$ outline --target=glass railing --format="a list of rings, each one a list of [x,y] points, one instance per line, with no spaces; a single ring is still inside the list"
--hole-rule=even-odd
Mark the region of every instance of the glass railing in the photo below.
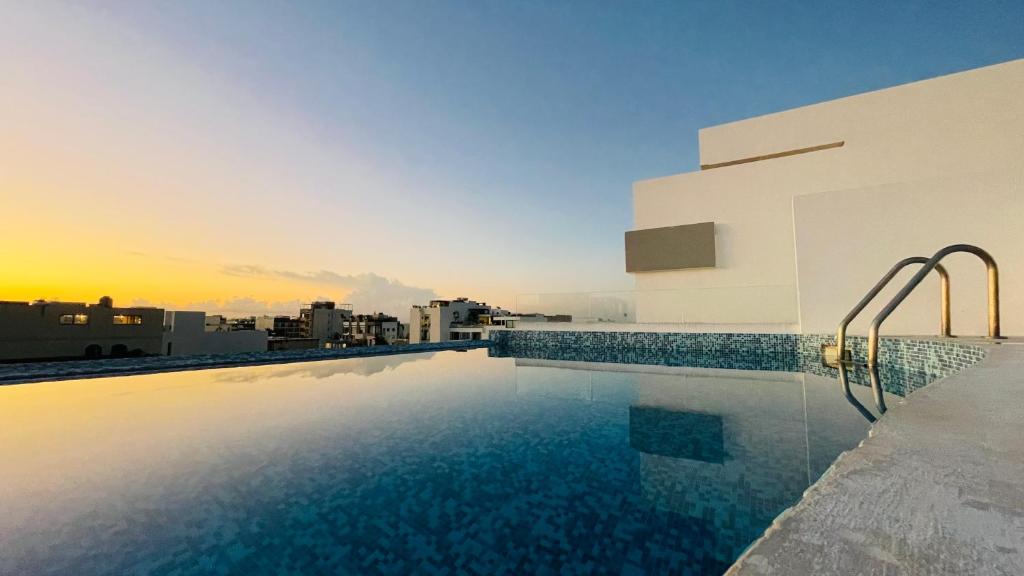
[[[521,314],[568,315],[573,323],[626,323],[717,324],[795,324],[799,322],[798,303],[796,289],[794,285],[756,285],[752,286],[726,286],[657,290],[559,293],[532,293],[516,295],[515,310]]]

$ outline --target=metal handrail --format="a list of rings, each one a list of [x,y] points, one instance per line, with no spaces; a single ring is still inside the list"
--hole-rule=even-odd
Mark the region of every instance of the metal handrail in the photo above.
[[[838,369],[839,380],[845,397],[854,408],[866,419],[871,423],[876,422],[877,418],[853,395],[850,386],[846,365],[840,362],[837,367]],[[872,385],[875,396],[876,404],[879,408],[880,413],[884,413],[886,410],[884,403],[884,399],[879,400],[881,397],[880,385],[877,378],[872,380]],[[874,391],[877,384],[879,391]]]
[[[989,253],[978,247],[966,244],[949,245],[935,253],[878,314],[871,323],[868,336],[868,367],[877,365],[879,329],[882,323],[906,298],[920,283],[932,269],[936,268],[944,257],[954,252],[966,252],[976,255],[985,263],[987,271],[988,297],[988,338],[1000,339],[998,267],[995,261]]]
[[[875,403],[878,409],[880,414],[884,414],[887,410],[884,398],[884,390],[881,384],[878,373],[877,366],[872,364],[867,367],[869,375],[870,383]]]
[[[929,260],[924,257],[910,257],[897,262],[851,310],[838,325],[836,338],[837,360],[840,364],[844,361],[846,346],[846,330],[848,326],[894,277],[897,273],[910,264],[926,264]],[[950,302],[950,282],[948,272],[939,263],[933,267],[940,277],[940,332],[942,336],[951,336]]]

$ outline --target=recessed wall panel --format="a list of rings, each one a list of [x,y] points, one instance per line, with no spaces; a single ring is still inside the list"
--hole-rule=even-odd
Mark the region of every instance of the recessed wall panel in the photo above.
[[[700,223],[632,231],[626,231],[625,236],[626,272],[640,272],[712,267],[716,265],[714,222]]]

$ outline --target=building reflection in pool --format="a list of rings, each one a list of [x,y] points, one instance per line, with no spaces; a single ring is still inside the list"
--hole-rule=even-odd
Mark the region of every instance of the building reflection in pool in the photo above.
[[[627,420],[626,441],[636,454],[640,492],[650,505],[707,524],[716,538],[705,544],[716,558],[731,558],[737,553],[732,544],[756,539],[778,514],[797,501],[810,484],[820,477],[842,451],[851,449],[866,435],[869,422],[843,398],[833,379],[804,373],[752,371],[516,359],[515,393],[558,400],[620,406]],[[854,385],[849,396],[871,402],[871,389]]]
[[[723,430],[723,420],[719,415],[668,409],[651,406],[629,406],[629,439],[631,447],[640,452],[647,454],[722,464],[726,458]]]

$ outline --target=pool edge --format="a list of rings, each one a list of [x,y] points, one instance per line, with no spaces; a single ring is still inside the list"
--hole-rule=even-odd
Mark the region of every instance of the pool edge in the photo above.
[[[800,500],[781,514],[727,571],[728,576],[764,574],[1024,573],[1024,449],[1018,439],[1024,436],[1024,412],[1020,394],[1024,381],[1024,345],[1002,345],[979,341],[969,342],[986,350],[986,357],[970,367],[932,382],[892,409],[872,427],[869,436],[856,447],[840,455],[824,475],[804,492]]]

